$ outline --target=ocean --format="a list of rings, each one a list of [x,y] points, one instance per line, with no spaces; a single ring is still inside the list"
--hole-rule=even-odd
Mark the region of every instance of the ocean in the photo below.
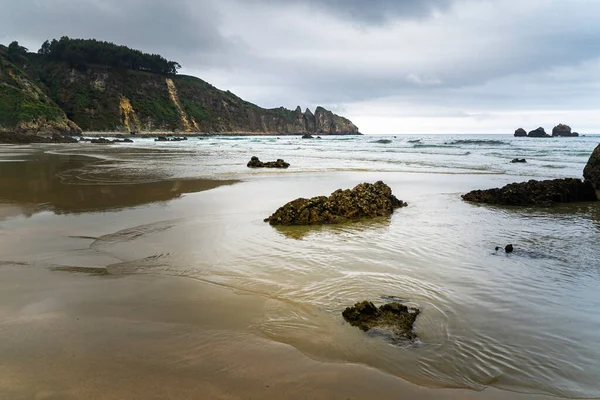
[[[571,398],[600,398],[600,203],[567,204],[548,209],[485,206],[466,203],[459,196],[473,189],[486,189],[520,181],[582,176],[582,171],[600,136],[569,138],[516,138],[506,135],[470,135],[339,136],[308,140],[297,137],[193,137],[181,142],[157,142],[148,138],[134,138],[134,143],[109,145],[69,145],[0,146],[0,265],[34,265],[57,276],[67,267],[103,267],[111,277],[175,277],[216,287],[238,296],[213,306],[225,313],[210,315],[211,330],[200,324],[195,329],[239,334],[293,347],[309,359],[328,364],[362,365],[426,388],[490,389]],[[409,206],[396,211],[392,217],[333,226],[274,228],[262,221],[280,206],[298,197],[327,195],[336,189],[382,180]],[[415,325],[418,342],[397,347],[343,323],[341,310],[363,299],[381,304],[393,297],[423,310]],[[281,158],[292,165],[286,170],[246,168],[251,155],[268,162]],[[239,298],[262,299],[253,309],[236,315]],[[10,339],[5,336],[26,328],[0,329],[0,355]],[[0,318],[14,319],[15,309],[0,307]],[[510,243],[516,248],[512,255],[494,249]],[[525,158],[527,163],[510,163],[513,158]]]

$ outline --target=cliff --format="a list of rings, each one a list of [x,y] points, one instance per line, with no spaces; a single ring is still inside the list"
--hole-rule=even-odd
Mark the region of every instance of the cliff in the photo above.
[[[61,108],[53,101],[47,95],[41,87],[40,82],[32,79],[20,68],[16,66],[8,55],[8,49],[0,45],[0,132],[7,131],[35,134],[40,132],[47,133],[58,133],[77,134],[82,131],[76,124],[69,120]]]
[[[308,109],[303,113],[299,106],[295,111],[282,108],[265,109],[246,101],[227,91],[223,91],[196,77],[181,75],[150,72],[142,70],[94,64],[76,64],[42,54],[26,53],[18,68],[10,63],[6,55],[0,52],[0,59],[3,66],[0,72],[1,93],[0,102],[0,124],[4,129],[23,130],[30,126],[37,132],[56,127],[67,133],[82,131],[103,131],[138,132],[167,131],[194,132],[214,134],[238,133],[253,134],[296,134],[343,135],[360,134],[357,127],[349,120],[320,107],[313,113]],[[12,79],[10,85],[3,84],[11,76],[18,73],[18,79]],[[33,111],[28,113],[14,111],[24,109]],[[5,72],[5,63],[12,66]]]

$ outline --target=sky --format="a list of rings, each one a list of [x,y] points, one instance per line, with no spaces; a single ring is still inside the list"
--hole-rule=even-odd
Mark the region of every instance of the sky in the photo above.
[[[161,55],[182,65],[181,73],[193,75],[263,107],[312,108],[321,105],[350,119],[366,134],[481,133],[512,133],[521,126],[529,131],[543,125],[547,132],[559,123],[566,123],[579,133],[600,133],[600,0],[76,0],[6,0],[0,17],[0,43],[7,44],[14,40],[36,52],[44,40],[64,36],[105,40]]]

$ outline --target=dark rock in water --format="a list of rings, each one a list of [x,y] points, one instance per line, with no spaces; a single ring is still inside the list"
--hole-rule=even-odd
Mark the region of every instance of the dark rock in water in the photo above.
[[[314,139],[314,137],[310,134],[306,133],[308,134],[304,134],[302,137],[302,139]]]
[[[379,217],[392,215],[394,209],[408,205],[392,195],[391,188],[379,180],[376,184],[362,183],[350,190],[337,190],[328,197],[324,196],[314,197],[310,199],[300,198],[290,202],[280,208],[272,215],[264,220],[272,225],[300,225],[333,224],[355,219]]]
[[[287,168],[291,165],[290,164],[285,162],[283,159],[279,159],[276,161],[266,162],[262,162],[255,156],[253,156],[247,165],[250,168]]]
[[[600,145],[598,145],[592,153],[589,159],[587,164],[584,169],[583,174],[584,178],[592,184],[596,190],[600,190]]]
[[[20,133],[12,132],[0,132],[0,143],[13,144],[20,144],[43,143],[78,143],[78,140],[70,136],[65,136],[58,133],[54,133],[50,136],[39,135],[35,134]]]
[[[126,139],[118,139],[113,141],[113,143],[133,143],[133,140],[128,138],[124,138]]]
[[[511,163],[526,163],[526,159],[522,159],[516,158],[512,160]]]
[[[486,190],[476,190],[461,196],[464,200],[473,202],[502,205],[531,206],[547,207],[557,203],[579,202],[586,201],[598,201],[593,185],[589,181],[582,182],[580,179],[568,178],[541,181],[531,180],[527,182],[509,184],[501,188],[497,188]]]
[[[517,128],[519,129],[515,130],[514,135],[516,137],[525,137],[527,136],[527,132],[522,128]]]
[[[97,144],[111,144],[112,142],[111,140],[101,137],[96,139],[92,139],[91,138],[90,143]]]
[[[497,251],[501,249],[501,247],[497,246],[495,247],[495,251]]]
[[[175,137],[171,139],[169,140],[171,141],[186,141],[188,140],[187,137]]]
[[[528,137],[551,137],[545,131],[543,127],[540,127],[528,133]]]
[[[378,308],[371,302],[367,301],[363,301],[345,309],[342,313],[343,318],[351,325],[357,327],[365,332],[373,330],[386,335],[393,342],[398,342],[416,339],[416,335],[412,329],[417,317],[420,313],[420,310],[408,307],[402,304],[395,302],[385,304]]]
[[[408,140],[408,143],[421,143],[421,139],[416,139],[414,140]]]
[[[316,139],[322,139],[321,136],[317,136]]]
[[[386,139],[381,139],[374,141],[371,143],[386,144],[392,143],[392,140]]]
[[[164,136],[159,136],[154,140],[160,142],[164,142],[168,141],[168,138]]]
[[[508,244],[507,246],[506,244],[505,251],[507,253],[512,253],[514,249],[512,244]]]
[[[571,132],[571,127],[567,125],[563,124],[559,124],[553,128],[552,135],[554,137],[574,137],[579,136],[579,134],[575,132]]]

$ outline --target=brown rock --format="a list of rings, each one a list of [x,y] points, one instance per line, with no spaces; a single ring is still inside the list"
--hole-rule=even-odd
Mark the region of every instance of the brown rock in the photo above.
[[[310,199],[300,198],[286,204],[264,221],[273,225],[300,225],[333,224],[355,219],[379,217],[392,215],[394,209],[408,205],[392,195],[391,188],[379,180],[376,184],[363,183],[350,190],[337,190],[328,197],[324,196],[314,197]]]

